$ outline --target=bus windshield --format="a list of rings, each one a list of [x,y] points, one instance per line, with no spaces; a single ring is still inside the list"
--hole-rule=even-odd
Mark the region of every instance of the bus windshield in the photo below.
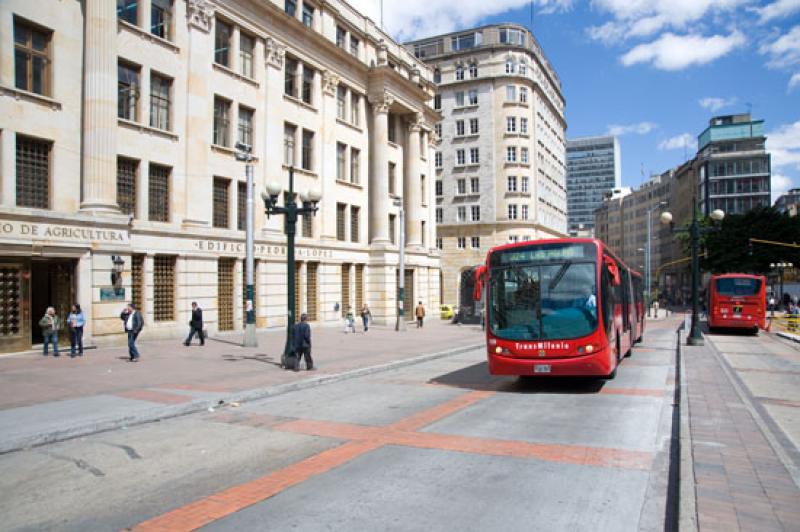
[[[761,280],[750,278],[722,278],[716,280],[715,285],[716,291],[719,295],[728,296],[750,296],[757,295],[761,288]]]
[[[570,339],[588,335],[597,328],[596,262],[563,260],[557,261],[512,264],[492,270],[490,276],[490,331],[499,338],[511,340]]]

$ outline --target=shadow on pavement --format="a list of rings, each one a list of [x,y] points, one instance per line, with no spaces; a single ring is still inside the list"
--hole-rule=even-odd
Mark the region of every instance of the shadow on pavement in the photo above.
[[[263,353],[258,354],[238,355],[223,354],[222,359],[227,362],[254,361],[272,365],[280,367],[280,363],[273,360],[271,356]]]
[[[528,376],[516,378],[512,377],[493,376],[489,374],[487,362],[481,362],[431,379],[428,383],[439,385],[475,390],[525,394],[545,393],[550,394],[598,394],[605,384],[606,380],[595,378],[569,377],[540,377]]]

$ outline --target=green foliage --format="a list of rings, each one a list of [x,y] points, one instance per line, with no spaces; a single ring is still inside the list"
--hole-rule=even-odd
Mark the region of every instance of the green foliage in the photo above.
[[[782,261],[800,264],[800,248],[794,248],[758,243],[749,244],[749,239],[753,238],[786,243],[800,243],[800,217],[791,217],[771,207],[749,211],[743,215],[729,215],[724,218],[719,231],[711,231],[704,234],[701,249],[706,248],[707,258],[701,260],[701,267],[706,271],[714,273],[728,273],[728,272],[765,274],[770,272],[769,264]],[[704,226],[711,225],[704,219]]]

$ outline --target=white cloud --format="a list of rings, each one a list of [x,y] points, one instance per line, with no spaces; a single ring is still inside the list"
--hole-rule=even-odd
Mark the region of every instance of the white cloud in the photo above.
[[[400,42],[408,41],[453,31],[475,25],[485,18],[511,10],[529,6],[529,0],[496,0],[489,2],[485,0],[460,0],[456,8],[451,0],[404,0],[383,2],[383,18],[385,30]],[[380,0],[350,0],[350,4],[357,10],[371,19],[377,24],[381,24],[381,15]],[[568,10],[572,5],[573,0],[535,0],[539,15]]]
[[[771,174],[771,203],[775,202],[779,196],[787,192],[793,186],[791,178],[781,174]]]
[[[698,102],[700,106],[711,111],[711,112],[715,112],[723,108],[728,107],[736,103],[737,98],[733,97],[725,99],[726,98],[712,97],[707,97],[699,100]]]
[[[770,58],[766,66],[773,68],[785,68],[793,65],[800,64],[800,25],[796,25],[785,34],[770,42],[763,44],[759,50],[761,54],[768,55]]]
[[[688,133],[683,133],[681,134],[667,139],[659,143],[658,149],[662,151],[670,150],[683,149],[689,148],[696,151],[697,145],[697,140],[695,136]]]
[[[613,124],[608,126],[606,134],[614,136],[620,136],[633,133],[643,135],[648,133],[657,127],[655,123],[643,121],[638,123],[623,125]]]
[[[681,36],[670,33],[666,33],[653,42],[638,45],[622,56],[620,60],[626,67],[640,63],[651,63],[658,69],[671,71],[680,70],[695,65],[702,65],[713,61],[727,54],[744,44],[746,39],[740,31],[736,30],[728,36],[718,35],[707,37],[696,35],[687,35]]]
[[[758,14],[760,23],[765,23],[774,19],[786,17],[800,10],[800,0],[778,0],[762,7],[755,8],[751,9]]]
[[[795,73],[790,79],[788,83],[788,88],[786,89],[790,92],[794,89],[798,87],[800,87],[800,73]]]
[[[800,120],[793,123],[781,125],[777,129],[767,133],[767,151],[771,153],[772,168],[778,168],[793,167],[800,170]]]

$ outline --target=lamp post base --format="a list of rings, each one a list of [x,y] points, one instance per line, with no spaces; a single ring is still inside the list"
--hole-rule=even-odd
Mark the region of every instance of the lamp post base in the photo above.
[[[689,336],[688,338],[687,336],[686,344],[690,346],[703,346],[704,344],[704,340],[702,336],[695,337],[691,336]]]
[[[247,323],[245,326],[243,345],[243,347],[258,347],[258,342],[256,334],[256,327],[254,323]]]
[[[395,328],[396,331],[406,331],[407,327],[406,320],[404,316],[398,316],[396,321]]]

